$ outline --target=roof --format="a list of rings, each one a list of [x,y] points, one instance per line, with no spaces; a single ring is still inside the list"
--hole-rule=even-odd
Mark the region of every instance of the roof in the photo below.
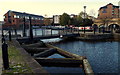
[[[113,5],[114,8],[119,8],[119,6],[116,6],[111,3],[107,4],[106,6],[100,7],[99,11],[100,10],[106,8],[107,8],[108,5]]]
[[[27,16],[36,17],[42,17],[43,19],[43,16],[39,15],[31,14],[23,12],[24,13],[20,12],[14,11],[9,10],[8,13],[11,12],[16,14],[17,15]]]

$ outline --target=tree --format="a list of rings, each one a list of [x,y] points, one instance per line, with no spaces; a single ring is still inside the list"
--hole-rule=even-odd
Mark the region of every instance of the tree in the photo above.
[[[60,17],[60,24],[63,25],[68,25],[68,24],[70,21],[70,17],[67,13],[63,13]]]
[[[83,25],[83,17],[82,19],[81,13],[77,16],[76,21],[77,19],[77,24],[78,26]]]
[[[85,20],[85,24],[84,22],[85,26],[92,26],[93,22],[92,19],[90,19],[86,18]]]
[[[95,17],[96,13],[94,9],[91,9],[89,15]]]

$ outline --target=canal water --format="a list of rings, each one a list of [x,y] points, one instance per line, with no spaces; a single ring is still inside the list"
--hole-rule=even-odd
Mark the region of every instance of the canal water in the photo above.
[[[119,54],[118,49],[120,48],[118,48],[120,44],[119,42],[90,42],[80,41],[76,40],[78,41],[70,41],[60,42],[54,45],[65,50],[66,51],[76,54],[80,55],[81,56],[86,56],[88,60],[91,65],[94,72],[97,73],[118,73],[119,69],[118,71],[118,52]]]

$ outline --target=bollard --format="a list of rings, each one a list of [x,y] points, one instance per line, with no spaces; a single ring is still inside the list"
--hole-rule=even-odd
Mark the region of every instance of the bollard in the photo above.
[[[11,41],[11,31],[9,29],[9,41]]]
[[[3,62],[3,66],[5,70],[8,69],[9,69],[9,65],[8,52],[8,45],[4,42],[2,45],[2,54]]]

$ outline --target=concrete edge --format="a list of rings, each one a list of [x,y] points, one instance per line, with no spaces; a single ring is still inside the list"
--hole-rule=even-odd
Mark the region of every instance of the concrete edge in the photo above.
[[[33,58],[22,48],[17,40],[11,40],[13,41],[13,45],[18,49],[16,50],[19,50],[21,54],[24,58],[23,58],[28,65],[30,68],[31,66],[31,68],[33,72],[33,74],[37,74],[42,73],[40,74],[51,75],[45,70],[44,70],[42,66]]]

